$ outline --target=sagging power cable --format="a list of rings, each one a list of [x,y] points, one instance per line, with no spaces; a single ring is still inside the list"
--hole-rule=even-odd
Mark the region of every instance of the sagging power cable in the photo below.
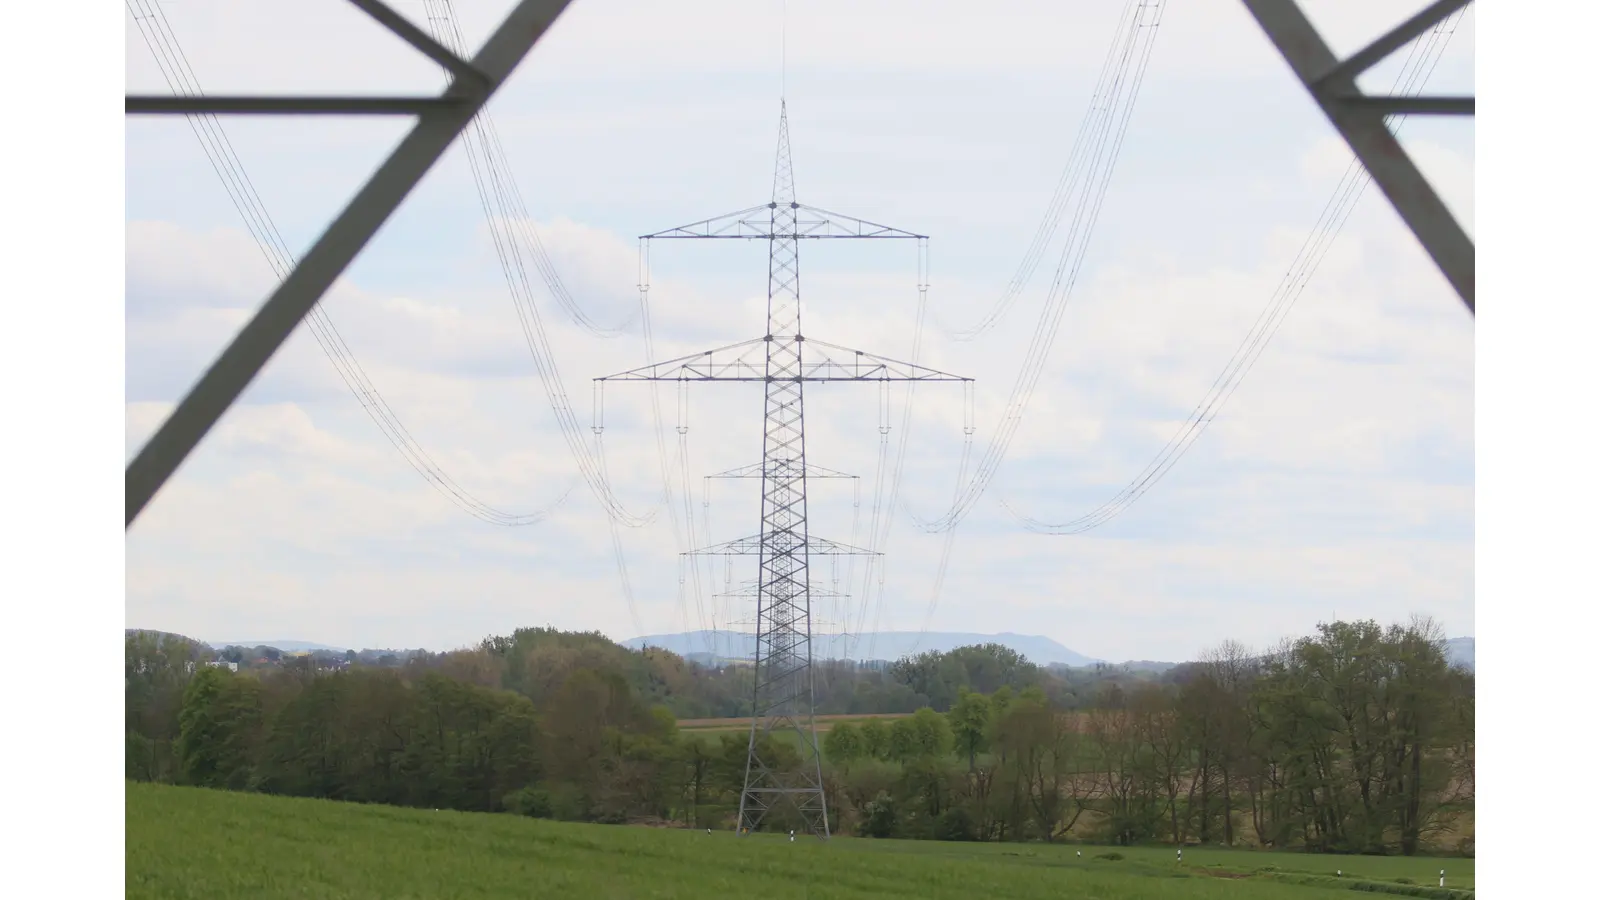
[[[1057,535],[1081,534],[1104,524],[1131,506],[1161,479],[1198,440],[1255,365],[1295,305],[1372,180],[1364,166],[1353,157],[1309,235],[1263,309],[1206,394],[1166,444],[1138,475],[1108,502],[1071,520],[1048,522],[1019,512],[1001,496],[996,496],[1003,508],[1032,532]],[[1464,8],[1442,20],[1427,34],[1413,43],[1390,92],[1395,95],[1420,93],[1440,61],[1461,17],[1466,14]],[[1398,116],[1393,127],[1397,135],[1406,121]]]
[[[918,521],[925,532],[941,532],[955,527],[969,513],[994,478],[1011,445],[1057,336],[1065,309],[1080,272],[1136,104],[1165,7],[1165,0],[1136,0],[1130,15],[1119,22],[1107,84],[1097,92],[1086,119],[1083,158],[1068,192],[1072,216],[1045,303],[1002,417],[972,476],[947,512],[932,521]]]
[[[483,521],[500,526],[524,526],[543,521],[567,499],[577,482],[570,483],[553,502],[532,513],[510,513],[481,500],[459,484],[421,446],[373,382],[320,302],[306,317],[307,328],[357,402],[395,449],[423,479],[465,512]],[[294,257],[248,176],[219,118],[211,113],[186,117],[210,164],[253,239],[277,278],[285,278],[295,265]],[[127,0],[127,8],[171,91],[179,96],[197,96],[205,93],[160,4],[151,0]]]

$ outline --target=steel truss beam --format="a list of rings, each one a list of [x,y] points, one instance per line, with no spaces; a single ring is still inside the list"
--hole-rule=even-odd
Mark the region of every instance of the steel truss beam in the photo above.
[[[1443,115],[1474,115],[1474,97],[1397,97],[1365,95],[1356,85],[1356,79],[1377,63],[1468,4],[1471,0],[1438,0],[1346,60],[1339,61],[1294,0],[1242,0],[1252,15],[1468,308],[1475,315],[1475,245],[1389,129],[1385,116],[1408,114]]]
[[[417,123],[215,361],[125,469],[125,527],[131,525],[152,498],[257,375],[333,283],[566,8],[571,0],[520,0],[469,63],[451,54],[378,0],[350,0],[385,27],[450,70],[453,78],[443,94],[424,103],[414,98],[218,98],[126,98],[127,112],[172,113],[408,113],[418,115]]]

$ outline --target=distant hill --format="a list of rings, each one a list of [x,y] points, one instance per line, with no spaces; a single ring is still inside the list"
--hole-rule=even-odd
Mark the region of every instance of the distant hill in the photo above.
[[[1011,633],[877,632],[846,639],[836,635],[820,635],[814,638],[814,654],[821,659],[895,660],[921,651],[946,651],[973,644],[998,643],[1019,652],[1037,665],[1091,666],[1104,660],[1089,657],[1044,636]],[[621,642],[626,648],[656,647],[703,661],[711,657],[734,660],[750,658],[754,652],[754,635],[728,631],[698,631],[644,636]],[[344,653],[347,648],[297,640],[251,640],[208,643],[217,650],[232,645],[246,647],[269,646],[288,653],[318,651]],[[1459,637],[1446,640],[1446,652],[1450,661],[1475,672],[1475,637]],[[1119,663],[1132,670],[1162,673],[1174,667],[1177,663],[1141,660]],[[403,655],[412,651],[392,651]],[[130,633],[141,629],[126,629]]]
[[[991,634],[924,632],[876,632],[846,638],[836,635],[818,635],[813,638],[813,656],[823,659],[862,659],[893,660],[919,652],[944,651],[976,644],[997,643],[1019,652],[1038,665],[1062,664],[1072,666],[1088,666],[1100,661],[1070,649],[1047,637],[1009,633]],[[634,649],[650,646],[665,649],[684,656],[708,654],[731,659],[748,658],[754,654],[755,640],[753,634],[727,631],[697,631],[686,633],[651,635],[623,641],[621,645]]]
[[[212,647],[220,649],[230,646],[236,646],[248,648],[263,646],[274,648],[284,652],[321,651],[344,653],[348,648],[325,645],[305,641],[289,640],[251,640],[243,641],[210,642]]]

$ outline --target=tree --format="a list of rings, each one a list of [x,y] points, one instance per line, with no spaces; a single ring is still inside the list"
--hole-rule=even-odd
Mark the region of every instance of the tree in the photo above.
[[[865,756],[880,760],[890,758],[891,752],[890,729],[881,719],[871,718],[862,721],[858,728],[863,751]]]
[[[889,730],[889,757],[902,763],[921,758],[941,756],[949,752],[952,744],[950,728],[944,717],[930,708],[925,707],[908,717],[896,719]]]
[[[249,787],[262,718],[260,683],[218,667],[204,667],[190,681],[184,697],[176,749],[182,778],[186,783],[198,786],[241,790]]]
[[[959,694],[956,702],[947,716],[953,735],[955,746],[967,758],[969,773],[975,771],[977,754],[987,749],[992,709],[988,696],[963,689]]]
[[[847,770],[851,763],[867,755],[865,745],[860,730],[854,725],[848,722],[840,722],[833,725],[823,738],[823,750],[825,758],[830,762]]]

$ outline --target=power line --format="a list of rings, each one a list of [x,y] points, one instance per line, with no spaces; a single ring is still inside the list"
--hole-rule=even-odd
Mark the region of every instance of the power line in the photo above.
[[[1002,497],[997,497],[1004,509],[1033,532],[1061,535],[1082,534],[1111,520],[1143,496],[1188,452],[1252,369],[1282,325],[1339,234],[1372,179],[1360,162],[1353,157],[1316,223],[1261,313],[1202,399],[1162,449],[1128,485],[1106,503],[1074,519],[1050,523],[1020,513]],[[1419,94],[1438,65],[1461,17],[1466,13],[1464,9],[1440,21],[1423,40],[1414,41],[1391,90],[1396,94]],[[1394,128],[1397,135],[1406,120],[1398,116]]]
[[[1092,108],[1087,167],[1069,228],[1040,320],[996,431],[972,476],[949,511],[933,521],[920,523],[925,531],[938,532],[953,528],[968,514],[994,478],[1017,431],[1055,339],[1094,230],[1144,78],[1166,0],[1149,0],[1140,3],[1119,37],[1118,65],[1110,85]]]
[[[373,383],[329,315],[319,304],[307,316],[308,329],[358,403],[409,465],[433,487],[466,512],[483,521],[502,526],[524,526],[542,521],[565,501],[575,484],[567,487],[554,502],[533,513],[510,513],[484,502],[459,485],[417,441]],[[203,114],[186,117],[210,164],[260,251],[279,280],[294,267],[293,255],[243,167],[217,115]],[[197,96],[205,93],[160,4],[149,0],[128,0],[126,5],[142,37],[174,95]]]
[[[603,325],[595,320],[572,295],[548,254],[538,230],[529,214],[518,184],[514,176],[492,115],[487,106],[477,116],[482,144],[482,158],[497,191],[502,193],[506,202],[502,206],[509,214],[501,223],[514,232],[520,232],[522,240],[550,294],[576,325],[591,335],[602,338],[613,338],[627,332],[635,320],[637,313],[630,314],[617,325]],[[435,29],[435,38],[454,52],[462,53],[466,45],[450,0],[424,0],[425,14]]]
[[[610,518],[626,527],[641,527],[653,520],[653,515],[640,516],[629,513],[612,492],[603,467],[586,442],[568,399],[542,318],[532,296],[532,289],[524,257],[525,250],[534,255],[534,266],[542,272],[553,272],[537,242],[517,241],[506,226],[507,221],[527,222],[526,209],[520,205],[520,193],[514,189],[487,114],[481,112],[461,135],[487,223],[528,348],[558,427],[585,481]],[[466,43],[454,19],[449,0],[425,0],[425,10],[433,37],[453,52],[462,53]],[[563,289],[552,292],[565,305]]]
[[[1058,230],[1074,191],[1084,174],[1083,167],[1091,157],[1092,142],[1102,134],[1102,119],[1097,114],[1126,74],[1130,58],[1127,50],[1128,42],[1141,26],[1141,17],[1147,15],[1147,7],[1157,7],[1165,3],[1152,3],[1147,0],[1127,0],[1119,17],[1091,95],[1090,105],[1079,125],[1072,147],[1041,220],[1016,270],[992,308],[973,325],[965,328],[938,326],[954,340],[965,342],[974,340],[995,328],[1013,307],[1031,280]],[[1155,9],[1151,28],[1159,25],[1161,9]]]

